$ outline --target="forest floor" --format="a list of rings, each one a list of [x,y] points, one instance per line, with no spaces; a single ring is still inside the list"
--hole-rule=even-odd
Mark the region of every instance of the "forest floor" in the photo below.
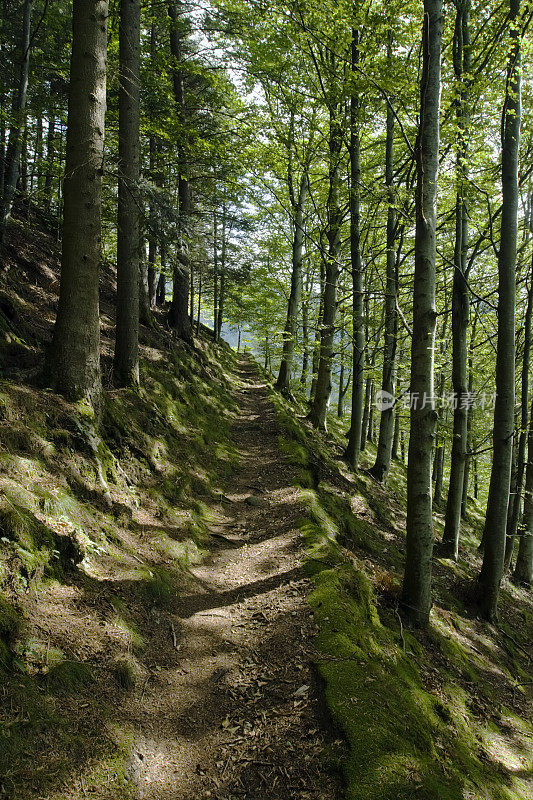
[[[357,475],[343,461],[345,422],[331,419],[329,434],[318,433],[305,421],[306,403],[287,404],[250,356],[237,355],[201,330],[192,349],[175,340],[160,310],[152,327],[141,327],[141,385],[138,391],[116,390],[112,384],[115,279],[112,265],[104,265],[101,282],[102,356],[105,402],[98,427],[87,408],[50,393],[42,384],[43,355],[54,324],[60,251],[45,222],[15,220],[8,245],[1,251],[0,320],[0,800],[297,800],[531,800],[533,783],[532,592],[503,581],[498,627],[479,621],[472,591],[481,564],[478,549],[484,509],[470,497],[458,563],[434,555],[431,624],[427,631],[406,631],[398,610],[405,551],[406,470],[401,460],[394,463],[386,488],[368,476],[376,448],[368,442]],[[435,508],[436,544],[443,530],[443,508]]]
[[[137,788],[138,797],[153,800],[200,800],[204,798],[298,798],[302,800],[341,797],[339,784],[331,772],[325,772],[322,752],[331,735],[322,696],[313,667],[315,625],[312,611],[305,599],[311,588],[302,568],[304,553],[297,523],[301,515],[299,490],[292,485],[294,469],[284,461],[279,451],[277,418],[265,385],[251,361],[242,356],[239,363],[238,413],[231,431],[240,462],[219,505],[212,507],[211,546],[207,560],[190,570],[195,579],[193,588],[170,604],[154,625],[143,659],[150,671],[141,689],[122,707],[121,718],[133,732],[134,741],[127,771]]]

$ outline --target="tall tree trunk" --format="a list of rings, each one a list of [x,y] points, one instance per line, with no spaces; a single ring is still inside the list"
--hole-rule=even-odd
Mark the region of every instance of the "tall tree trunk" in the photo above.
[[[220,260],[220,273],[219,296],[218,306],[217,329],[217,341],[220,340],[223,321],[225,300],[226,278],[226,255],[227,251],[226,230],[226,204],[224,200],[222,211],[222,234]]]
[[[532,403],[528,434],[528,451],[525,488],[523,524],[523,529],[519,538],[519,546],[517,558],[513,575],[513,579],[517,584],[529,587],[533,581],[533,405]]]
[[[435,295],[436,279],[436,216],[439,145],[439,126],[441,53],[443,22],[443,0],[424,0],[423,61],[421,90],[420,126],[416,144],[417,176],[415,254],[415,270],[413,294],[413,329],[411,359],[411,388],[412,397],[407,482],[407,532],[405,569],[402,594],[402,605],[409,623],[421,627],[428,624],[431,605],[431,582],[433,538],[431,483],[431,459],[436,417],[434,405],[434,346],[436,319]]]
[[[184,131],[177,149],[179,177],[178,182],[179,208],[179,221],[178,252],[173,271],[173,296],[169,316],[169,323],[175,330],[178,337],[191,344],[193,343],[192,328],[189,315],[189,273],[190,269],[187,240],[187,231],[190,213],[190,191],[188,177],[187,151],[183,143]],[[170,51],[174,62],[172,70],[173,90],[177,113],[181,126],[185,127],[186,117],[184,83],[182,64],[182,33],[180,16],[181,4],[178,0],[173,0],[168,7],[168,14],[170,18]]]
[[[353,470],[358,468],[361,448],[362,426],[363,421],[365,380],[364,376],[365,364],[364,282],[360,238],[361,165],[360,150],[360,132],[359,119],[360,99],[358,93],[353,93],[350,99],[350,141],[349,148],[350,170],[350,191],[349,195],[350,215],[350,249],[353,301],[353,340],[352,363],[352,398],[351,421],[345,457]],[[359,31],[354,29],[352,33],[351,54],[351,65],[354,79],[359,63]]]
[[[318,374],[318,370],[320,357],[320,345],[323,319],[324,299],[326,276],[326,272],[323,258],[320,261],[320,296],[319,305],[312,358],[312,377],[309,398],[309,402],[312,407],[315,398]]]
[[[502,131],[502,198],[501,237],[498,261],[498,288],[499,292],[498,313],[498,331],[496,365],[496,398],[494,414],[493,460],[487,505],[484,539],[484,558],[478,581],[480,610],[485,620],[494,621],[497,617],[497,605],[504,563],[506,529],[511,473],[511,461],[514,424],[515,380],[515,324],[518,188],[518,164],[521,111],[521,35],[519,22],[520,0],[509,0],[509,26],[512,45],[509,56],[506,96],[503,110]]]
[[[397,215],[395,205],[394,176],[394,113],[389,101],[387,107],[386,158],[385,176],[388,196],[386,278],[385,311],[385,326],[381,393],[378,399],[381,410],[379,436],[375,463],[370,472],[375,479],[380,482],[385,481],[390,468],[394,435],[395,415],[395,368],[397,337],[397,316],[396,312],[397,294],[397,276],[395,247]],[[389,61],[392,57],[392,32],[389,36],[388,53]]]
[[[25,125],[24,117],[27,97],[31,40],[30,35],[33,0],[24,0],[22,19],[22,30],[20,48],[20,66],[17,90],[13,95],[12,121],[5,159],[3,193],[0,220],[0,243],[4,238],[6,226],[11,212],[19,174],[19,163],[21,152],[23,133]]]
[[[470,401],[467,418],[467,451],[465,461],[461,507],[461,515],[464,519],[467,510],[468,494],[470,471],[470,466],[473,458],[470,454],[473,449],[473,439],[472,435],[474,414],[475,411],[474,404]],[[468,396],[473,399],[474,381],[474,352],[478,315],[479,311],[477,306],[472,325],[469,349],[468,364]]]
[[[504,574],[508,573],[511,563],[512,555],[516,537],[522,502],[522,493],[526,463],[526,450],[528,434],[529,386],[530,355],[531,347],[531,334],[533,307],[533,270],[529,290],[524,325],[524,346],[521,381],[521,412],[520,431],[517,452],[517,462],[514,492],[511,498],[508,510],[506,533],[506,544],[504,562]]]
[[[213,314],[214,318],[213,327],[213,336],[215,341],[217,341],[218,335],[219,301],[219,265],[218,242],[218,218],[216,208],[213,213],[213,269],[214,273],[213,280]]]
[[[56,126],[55,107],[52,105],[48,119],[48,127],[46,141],[46,150],[47,154],[46,161],[46,172],[44,184],[44,202],[49,210],[52,205],[53,182],[55,167],[56,145]]]
[[[154,201],[151,199],[149,210],[148,252],[148,295],[149,305],[152,310],[156,304],[157,278],[156,264],[157,246],[156,218]],[[156,144],[155,137],[151,135],[149,143],[149,159],[150,179],[153,180],[155,169],[155,162]]]
[[[342,142],[342,133],[340,123],[338,106],[332,106],[330,110],[329,159],[328,226],[327,230],[328,248],[325,270],[325,283],[323,295],[323,314],[320,335],[320,349],[316,387],[312,406],[308,418],[317,429],[326,430],[327,411],[331,393],[331,375],[337,301],[337,285],[340,268],[339,257],[341,240],[340,233],[342,218],[339,199],[339,165]]]
[[[58,311],[50,356],[50,383],[55,389],[71,398],[86,398],[98,407],[101,394],[99,309],[99,272],[101,237],[101,195],[105,121],[108,0],[73,0],[73,39],[71,60],[66,159],[64,182],[64,213],[61,273]]]
[[[114,378],[117,386],[134,386],[139,384],[138,333],[139,327],[140,221],[139,191],[140,169],[140,0],[120,0],[119,52],[119,125],[117,271],[117,297],[116,330],[114,361]]]
[[[298,315],[301,302],[303,283],[302,269],[303,265],[305,235],[304,230],[304,213],[308,182],[307,172],[304,170],[301,177],[298,195],[293,211],[293,220],[292,267],[291,288],[288,305],[287,318],[284,333],[282,358],[279,372],[275,387],[279,391],[285,396],[290,397],[292,392],[290,388],[292,368],[298,328]]]
[[[303,350],[302,367],[300,379],[300,387],[305,392],[307,381],[309,354],[309,284],[308,274],[306,276],[305,294],[302,305],[302,344]]]
[[[159,247],[160,249],[160,264],[161,268],[157,285],[156,302],[159,307],[163,307],[166,301],[166,249],[164,241],[160,241]]]
[[[458,131],[456,170],[457,177],[456,218],[452,304],[452,380],[454,396],[453,434],[449,483],[443,539],[442,555],[458,560],[461,512],[467,445],[467,428],[469,399],[467,381],[467,334],[469,318],[469,293],[465,275],[468,250],[468,211],[466,194],[467,184],[467,136],[469,124],[468,99],[468,84],[470,80],[471,62],[470,30],[469,26],[470,0],[466,0],[457,6],[453,47],[455,76],[457,84],[456,112]]]

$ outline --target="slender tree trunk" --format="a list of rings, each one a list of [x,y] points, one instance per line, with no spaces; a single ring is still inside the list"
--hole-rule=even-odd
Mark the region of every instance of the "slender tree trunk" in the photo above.
[[[37,121],[35,138],[34,155],[31,173],[30,190],[32,196],[36,195],[38,201],[40,199],[42,187],[42,181],[43,143],[43,122],[41,114]]]
[[[468,410],[467,423],[467,454],[466,452],[461,508],[461,515],[464,519],[467,509],[470,468],[472,458],[470,454],[473,449],[472,429],[475,409],[474,404],[470,401]],[[473,321],[472,326],[469,350],[469,363],[468,368],[469,372],[468,383],[468,396],[473,399],[474,381],[474,352],[478,314],[478,308],[476,308]]]
[[[443,22],[443,0],[424,0],[423,57],[421,92],[420,127],[416,145],[417,173],[415,268],[413,296],[413,330],[411,360],[411,387],[412,400],[407,482],[407,528],[406,557],[402,596],[402,605],[410,625],[422,627],[428,625],[431,606],[431,582],[433,538],[431,483],[431,459],[436,417],[434,405],[434,346],[436,319],[435,297],[436,277],[436,216],[439,145],[439,126],[441,53]]]
[[[397,316],[396,312],[397,294],[397,276],[395,247],[397,215],[395,205],[395,193],[393,184],[394,160],[394,113],[388,102],[387,109],[386,156],[386,183],[388,194],[386,279],[385,312],[385,326],[381,394],[379,398],[381,411],[379,437],[375,463],[370,471],[374,478],[380,482],[385,481],[390,468],[394,436],[395,415],[395,368],[397,337]],[[392,34],[389,34],[389,59],[392,59]]]
[[[219,295],[218,307],[217,328],[217,341],[220,340],[224,313],[225,295],[226,273],[226,205],[224,201],[223,205],[222,226],[222,235],[220,259],[220,272]]]
[[[279,372],[275,388],[287,397],[291,396],[290,384],[298,329],[298,315],[301,302],[303,283],[302,269],[303,265],[305,235],[304,230],[304,214],[308,183],[308,177],[305,169],[301,177],[298,195],[293,212],[293,224],[294,228],[292,250],[292,269],[291,288],[288,306],[287,318],[284,333],[282,358]]]
[[[320,340],[320,352],[315,393],[309,416],[311,423],[322,431],[327,429],[326,419],[331,390],[331,375],[337,301],[337,285],[340,267],[339,258],[341,240],[340,235],[342,215],[339,203],[339,165],[342,142],[338,106],[330,109],[329,160],[328,231],[327,229],[328,247],[327,260],[325,266],[325,284],[323,296],[323,313]]]
[[[178,182],[179,206],[179,223],[178,252],[173,271],[173,296],[169,316],[169,323],[175,330],[178,337],[193,345],[192,327],[189,316],[189,272],[190,268],[187,244],[187,230],[190,213],[190,193],[188,176],[187,152],[183,140],[186,133],[182,133],[182,140],[177,149],[179,177]],[[182,56],[182,37],[179,0],[173,0],[167,8],[170,19],[170,50],[174,63],[172,71],[174,99],[180,124],[185,128],[186,116],[183,72],[181,64]]]
[[[215,341],[217,341],[218,333],[219,303],[219,272],[218,239],[218,219],[216,209],[213,213],[213,265],[214,273],[213,284],[214,288],[213,297],[213,313],[214,317],[213,330],[213,336]]]
[[[305,296],[302,305],[302,342],[303,352],[302,367],[300,379],[300,387],[305,392],[307,381],[309,354],[309,302],[308,297],[309,293],[308,276],[306,276]]]
[[[323,320],[324,298],[326,275],[325,265],[323,259],[320,260],[320,298],[315,337],[313,348],[312,365],[312,378],[310,390],[309,402],[312,407],[315,398],[317,382],[319,362],[320,358],[320,344]]]
[[[166,268],[166,248],[164,242],[160,240],[160,264],[161,268],[157,285],[156,302],[159,307],[164,307],[166,300],[166,276],[165,272]]]
[[[456,112],[458,128],[457,161],[456,171],[457,175],[456,220],[452,306],[452,379],[454,398],[453,434],[449,482],[442,550],[443,555],[457,560],[459,549],[460,523],[467,445],[467,428],[469,399],[467,383],[467,334],[469,318],[469,293],[465,275],[468,249],[468,211],[466,195],[467,134],[469,123],[467,83],[470,79],[471,67],[469,17],[471,0],[466,0],[457,6],[454,40],[454,65],[458,96],[456,102]]]
[[[513,577],[513,581],[520,585],[530,587],[533,581],[533,405],[532,403],[528,434],[528,449],[524,503],[523,529],[519,538],[519,548]]]
[[[364,278],[361,255],[360,232],[361,167],[360,148],[360,132],[359,119],[360,99],[358,93],[353,93],[350,99],[350,143],[349,148],[350,170],[350,191],[349,195],[350,215],[350,249],[353,299],[352,403],[350,428],[345,456],[352,469],[357,470],[361,448],[365,382],[364,374],[365,366]],[[355,76],[359,61],[359,30],[352,30],[351,61],[353,76]]]
[[[524,346],[521,381],[521,412],[520,431],[517,452],[517,462],[514,492],[509,505],[506,532],[506,544],[504,562],[504,575],[509,571],[517,532],[522,503],[522,493],[526,463],[526,450],[528,434],[529,388],[530,353],[531,349],[531,334],[533,307],[533,270],[528,295],[528,300],[524,324]]]
[[[510,490],[512,446],[514,427],[515,378],[515,321],[518,188],[518,163],[521,111],[521,34],[519,28],[520,0],[509,0],[509,24],[512,43],[509,59],[507,85],[502,124],[502,196],[501,237],[498,262],[499,281],[498,328],[496,367],[496,400],[494,413],[493,458],[485,525],[483,565],[478,580],[480,611],[486,620],[495,621],[497,617],[497,605],[504,564],[506,525]]]
[[[438,443],[435,450],[435,456],[433,466],[434,494],[434,506],[440,506],[442,501],[442,495],[444,479],[444,470],[445,442],[442,438]]]
[[[19,174],[19,162],[21,154],[22,141],[25,124],[24,116],[25,112],[28,86],[30,52],[31,44],[30,34],[33,0],[24,0],[22,18],[22,31],[20,49],[20,69],[17,89],[14,94],[12,112],[13,117],[5,159],[3,192],[0,222],[0,243],[4,238],[7,222],[10,216]]]
[[[152,199],[150,203],[149,214],[148,253],[148,295],[149,305],[152,310],[156,304],[157,278],[156,263],[157,247],[156,220],[154,203]],[[149,143],[149,160],[150,178],[153,179],[155,168],[155,158],[156,146],[155,137],[151,135]]]
[[[46,141],[46,172],[44,184],[44,202],[49,210],[52,206],[53,182],[55,167],[56,145],[56,128],[55,107],[52,105],[48,119],[48,127]]]
[[[114,377],[118,386],[136,386],[139,382],[138,334],[139,330],[140,221],[139,193],[140,167],[140,0],[120,0],[119,50],[119,121],[118,202],[117,259],[117,311],[114,362]]]
[[[97,407],[101,396],[99,306],[99,272],[101,237],[101,194],[105,120],[108,0],[73,0],[73,39],[71,60],[66,159],[64,182],[64,213],[61,274],[58,311],[50,356],[50,383],[55,389],[71,398],[86,398]]]

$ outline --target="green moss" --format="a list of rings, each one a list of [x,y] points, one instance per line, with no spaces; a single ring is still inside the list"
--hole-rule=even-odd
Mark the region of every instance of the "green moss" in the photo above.
[[[137,662],[133,657],[128,655],[118,658],[114,663],[112,669],[115,679],[121,688],[128,692],[133,692],[141,677],[141,671]]]

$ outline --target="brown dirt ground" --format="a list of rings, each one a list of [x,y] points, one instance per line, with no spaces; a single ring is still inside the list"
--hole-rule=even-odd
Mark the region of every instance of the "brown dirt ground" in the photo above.
[[[239,415],[232,432],[242,460],[231,490],[214,510],[219,521],[212,526],[213,548],[206,562],[193,569],[195,588],[177,599],[173,613],[157,613],[144,661],[149,670],[138,691],[121,709],[122,721],[133,729],[135,741],[128,764],[128,775],[138,797],[147,800],[253,799],[288,798],[333,800],[342,795],[338,778],[325,770],[321,756],[325,744],[332,739],[319,687],[312,668],[314,621],[304,598],[310,587],[302,571],[302,548],[295,522],[302,515],[297,489],[292,487],[292,469],[282,461],[278,447],[276,418],[266,390],[250,362],[242,358],[240,365]]]

